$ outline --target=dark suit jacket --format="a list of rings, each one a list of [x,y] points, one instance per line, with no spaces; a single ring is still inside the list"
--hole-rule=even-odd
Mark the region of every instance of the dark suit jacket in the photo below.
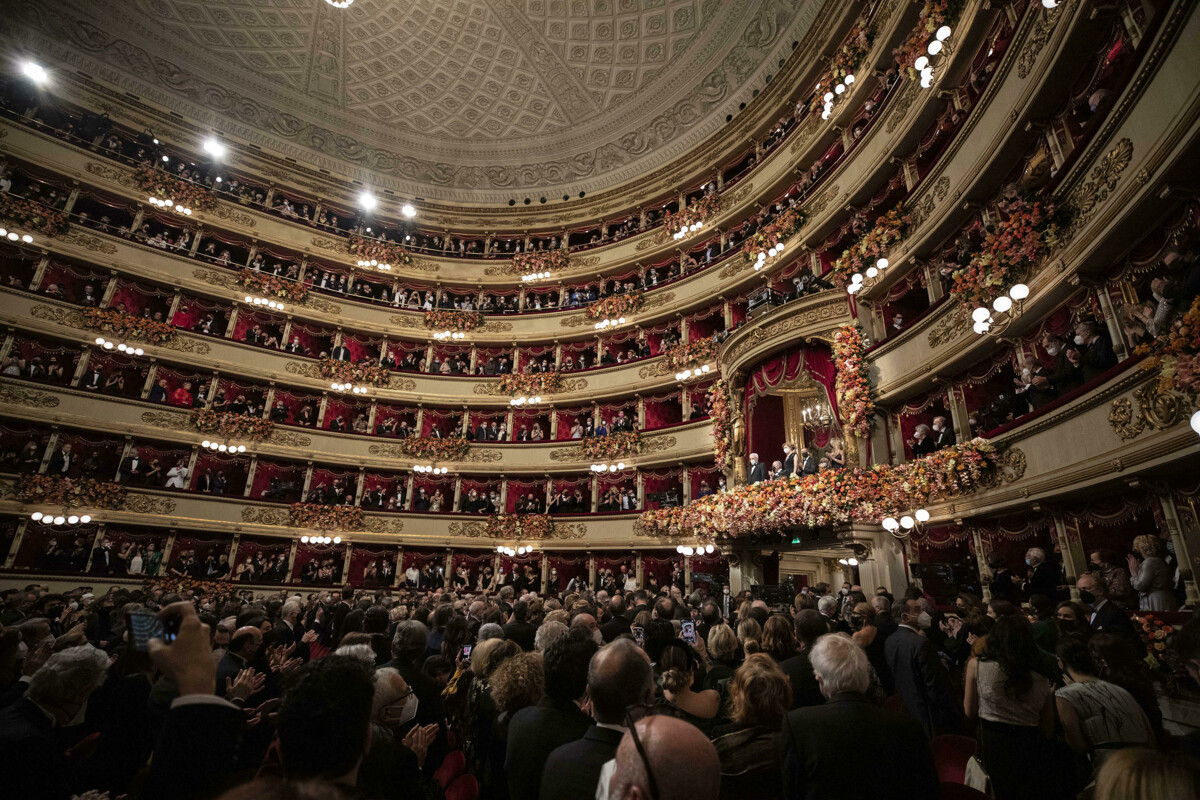
[[[783,471],[785,476],[790,476],[795,472],[796,456],[794,452],[787,455],[784,460]]]
[[[535,648],[535,638],[537,630],[537,626],[527,622],[520,622],[514,621],[504,625],[504,631],[506,639],[515,642],[526,652],[532,652]]]
[[[897,692],[901,697],[909,714],[920,722],[927,739],[940,732],[957,732],[960,726],[959,709],[952,696],[949,677],[932,643],[908,627],[900,626],[886,639],[885,656]]]
[[[750,484],[761,482],[767,479],[767,469],[765,464],[761,461],[756,464],[751,466],[748,473],[748,481]]]
[[[804,459],[801,468],[801,474],[808,475],[817,474],[817,470],[816,461],[811,455]]]
[[[172,800],[186,800],[219,796],[226,787],[235,765],[243,715],[239,709],[228,704],[201,703],[174,707],[170,709],[152,759],[148,778],[141,794],[147,800],[162,798]]]
[[[1058,564],[1046,561],[1034,568],[1033,577],[1025,582],[1024,587],[1028,597],[1037,594],[1041,594],[1053,601],[1058,601],[1060,592],[1059,585],[1062,581],[1062,573]]]
[[[55,735],[55,728],[42,710],[25,696],[0,712],[0,774],[4,774],[4,795],[14,798],[60,798],[66,800],[73,794],[72,778],[76,772],[74,765],[64,757],[62,744]]]
[[[1105,335],[1100,335],[1095,342],[1087,346],[1082,353],[1081,364],[1084,380],[1088,381],[1101,374],[1117,364],[1117,358],[1111,340]]]
[[[792,704],[793,709],[824,704],[825,698],[821,693],[810,660],[810,651],[806,647],[796,655],[789,658],[779,664],[780,668],[788,675],[792,688],[793,699]]]
[[[231,653],[226,652],[218,663],[217,668],[217,679],[216,694],[221,697],[225,697],[226,679],[236,680],[238,673],[249,665],[239,657]]]
[[[873,705],[862,694],[842,693],[833,696],[825,705],[794,710],[785,718],[783,768],[784,796],[792,799],[869,798],[876,800],[931,800],[938,796],[938,778],[929,746],[919,723],[907,716]]]
[[[441,688],[433,681],[424,675],[419,668],[408,662],[394,659],[380,666],[395,668],[405,680],[419,701],[414,724],[422,726],[438,723],[439,730],[427,753],[426,764],[426,772],[430,773],[438,767],[448,751],[448,744],[445,725],[445,713],[441,700]],[[409,732],[404,729],[403,734]]]
[[[1128,614],[1109,600],[1096,610],[1090,625],[1093,631],[1129,635],[1134,633]]]
[[[541,778],[540,800],[593,800],[602,767],[608,761],[615,758],[617,748],[623,736],[621,731],[592,725],[582,738],[556,748],[547,759]]]
[[[603,638],[606,643],[612,641],[621,635],[630,632],[631,624],[629,620],[623,616],[618,616],[600,626],[601,633]]]
[[[550,753],[562,745],[579,740],[590,727],[591,719],[573,703],[560,701],[544,696],[537,705],[520,710],[513,717],[509,725],[507,754],[505,764],[508,780],[510,800],[538,800],[543,770]]]

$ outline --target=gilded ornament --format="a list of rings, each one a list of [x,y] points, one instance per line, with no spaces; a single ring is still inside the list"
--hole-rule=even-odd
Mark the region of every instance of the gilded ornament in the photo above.
[[[72,230],[71,232],[59,238],[60,241],[81,247],[91,252],[99,253],[107,255],[112,255],[118,253],[118,248],[113,244],[97,237],[88,235]]]
[[[397,459],[406,459],[411,458],[400,445],[394,444],[373,444],[368,447],[368,452],[372,455],[388,458]]]
[[[146,411],[141,414],[141,422],[168,430],[195,430],[187,413],[164,411]]]
[[[1122,138],[1116,145],[1099,163],[1094,166],[1087,180],[1074,191],[1068,204],[1071,211],[1070,223],[1060,237],[1062,241],[1070,241],[1090,220],[1099,206],[1107,200],[1117,184],[1121,174],[1131,162],[1134,148],[1130,139]]]
[[[918,83],[913,80],[907,80],[898,97],[893,102],[891,108],[886,112],[888,119],[885,129],[887,134],[891,134],[904,121],[909,109],[921,91]]]
[[[572,462],[581,460],[582,456],[582,450],[581,446],[558,448],[550,451],[549,458],[552,461],[561,462],[565,461]]]
[[[503,460],[503,455],[501,451],[493,449],[480,449],[472,446],[467,453],[466,462],[471,463],[495,463]]]
[[[59,406],[60,400],[57,396],[41,391],[14,386],[6,383],[0,383],[0,402],[32,408],[54,408]]]
[[[413,379],[401,376],[390,376],[386,388],[398,391],[415,391],[417,384]]]
[[[374,533],[381,533],[398,534],[402,532],[404,528],[404,522],[398,519],[367,515],[364,520],[364,531]]]
[[[29,315],[35,319],[73,327],[83,327],[83,319],[81,314],[76,310],[38,304],[29,309]]]
[[[347,243],[345,242],[324,237],[311,237],[310,244],[315,247],[344,254],[347,253]]]
[[[501,333],[510,332],[514,329],[512,323],[492,320],[484,323],[478,330],[487,333]]]
[[[1180,423],[1188,414],[1189,407],[1184,398],[1177,394],[1163,390],[1158,376],[1134,390],[1132,394],[1137,402],[1136,408],[1129,398],[1124,397],[1113,400],[1108,417],[1109,424],[1122,441],[1128,441],[1138,437],[1145,429],[1163,430]]]
[[[407,315],[394,315],[389,318],[391,324],[401,328],[423,328],[424,324],[420,315],[413,314]]]
[[[644,311],[651,309],[660,307],[669,303],[675,299],[675,294],[673,291],[660,295],[654,295],[646,297],[641,310]]]
[[[641,252],[665,243],[668,239],[668,235],[665,229],[659,228],[646,236],[643,236],[639,242],[635,246],[635,252]]]
[[[486,529],[485,523],[479,522],[456,522],[449,523],[448,532],[451,536],[460,536],[470,538],[481,538],[485,535]]]
[[[162,515],[163,516],[172,514],[176,510],[177,504],[174,499],[154,497],[141,494],[127,493],[121,506],[121,510],[144,514]]]
[[[1061,5],[1056,8],[1044,11],[1039,15],[1033,30],[1023,46],[1018,58],[1017,69],[1018,77],[1024,79],[1028,77],[1039,57],[1046,48],[1047,43],[1059,19],[1063,18]]]
[[[126,187],[132,186],[133,182],[132,174],[126,170],[122,170],[107,164],[103,164],[92,162],[88,162],[85,166],[85,171],[102,179],[110,181]]]
[[[211,346],[206,342],[191,338],[190,335],[179,335],[167,341],[158,343],[155,346],[173,350],[200,355],[208,355],[211,351]]]
[[[226,203],[219,203],[213,213],[216,217],[241,226],[252,228],[256,226],[256,222],[250,215],[240,211]]]
[[[840,186],[835,184],[816,197],[812,202],[808,204],[805,208],[810,217],[823,212],[831,201],[838,196]]]
[[[798,330],[821,323],[829,323],[831,327],[850,320],[850,311],[848,302],[841,296],[818,306],[794,313],[766,325],[751,330],[725,349],[720,356],[722,364],[733,364],[744,354],[764,342],[776,340],[780,337]]]
[[[196,279],[209,284],[225,288],[237,288],[236,277],[232,274],[220,271],[215,271],[201,268],[197,268],[193,270],[192,276]]]
[[[284,368],[286,372],[303,377],[321,379],[320,367],[316,364],[304,362],[287,361]]]
[[[642,440],[642,446],[640,454],[646,454],[666,451],[670,450],[676,446],[677,440],[675,436],[659,436],[649,435]]]
[[[960,337],[970,330],[971,322],[965,306],[959,302],[951,311],[930,330],[927,341],[930,348],[935,348],[952,341]]]
[[[641,367],[638,372],[639,379],[647,379],[667,375],[670,371],[665,359],[660,359],[655,362]]]
[[[564,317],[560,322],[560,326],[570,328],[574,328],[584,326],[589,322],[584,314],[574,314]]]
[[[341,314],[342,310],[340,306],[322,298],[310,295],[300,304],[313,310],[337,316]]]
[[[251,524],[278,526],[287,526],[290,522],[290,515],[287,509],[244,506],[241,512],[241,518],[243,522]]]
[[[310,446],[312,442],[311,437],[302,434],[276,429],[270,438],[271,443],[283,446],[306,448]]]

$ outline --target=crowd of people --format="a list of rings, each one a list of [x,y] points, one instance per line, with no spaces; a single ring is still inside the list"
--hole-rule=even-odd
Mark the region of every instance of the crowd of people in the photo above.
[[[845,469],[845,455],[841,438],[830,438],[825,450],[815,447],[803,447],[798,450],[792,442],[784,444],[782,450],[782,458],[773,461],[769,468],[756,451],[748,455],[747,483],[754,484],[769,480],[776,480],[813,475],[830,469]]]
[[[430,564],[410,566],[400,589],[256,593],[216,582],[191,588],[117,588],[97,597],[87,585],[61,594],[37,585],[0,591],[0,770],[13,797],[431,798],[443,796],[556,800],[603,798],[937,798],[947,752],[973,732],[974,757],[963,768],[967,784],[988,786],[996,800],[1074,797],[1082,789],[1103,800],[1197,797],[1199,737],[1166,734],[1139,638],[1110,612],[1092,574],[1079,578],[1080,602],[1026,605],[961,593],[946,612],[916,585],[897,598],[880,586],[868,597],[858,585],[804,587],[785,605],[772,605],[747,593],[710,595],[706,583],[685,594],[681,575],[663,587],[640,587],[628,568],[602,571],[595,590],[576,580],[542,595],[528,564],[502,576],[459,568],[449,582]],[[1174,647],[1193,678],[1200,678],[1200,621],[1179,630]]]

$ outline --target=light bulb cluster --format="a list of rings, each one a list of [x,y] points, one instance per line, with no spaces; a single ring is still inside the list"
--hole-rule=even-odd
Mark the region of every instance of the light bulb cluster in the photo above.
[[[766,251],[760,251],[757,255],[756,261],[754,265],[754,270],[757,271],[761,270],[768,258],[774,258],[779,255],[784,251],[784,244],[781,242],[777,242]]]
[[[391,271],[392,267],[391,263],[380,262],[376,259],[364,260],[361,259],[357,261],[357,267],[369,267],[384,271]]]
[[[534,545],[521,545],[516,548],[504,545],[497,546],[497,552],[501,554],[511,556],[509,557],[531,554],[534,550]]]
[[[685,238],[690,234],[701,230],[704,226],[703,220],[687,225],[681,226],[679,231],[675,232],[673,235],[673,239],[678,240]]]
[[[510,405],[515,406],[536,405],[542,402],[541,396],[533,396],[529,397],[525,396],[519,396],[510,399]]]
[[[846,92],[849,86],[853,85],[856,77],[852,74],[847,74],[842,81],[836,84],[833,90],[826,92],[823,97],[824,105],[822,116],[822,120],[828,120],[831,115],[834,101]]]
[[[974,324],[973,328],[976,334],[983,335],[990,331],[998,324],[995,315],[1002,314],[1011,314],[1005,322],[1009,322],[1023,310],[1023,303],[1029,294],[1029,287],[1021,282],[1011,287],[1006,295],[997,296],[993,301],[991,310],[984,306],[976,307],[972,313]]]
[[[301,543],[310,544],[340,544],[343,539],[339,536],[330,537],[328,536],[302,536],[300,540]]]
[[[433,338],[440,341],[447,340],[462,340],[466,338],[466,333],[462,332],[441,331],[433,333]]]
[[[1060,5],[1060,0],[1041,0],[1041,3],[1044,8],[1048,10],[1052,10],[1056,8]]]
[[[55,526],[85,524],[90,523],[92,519],[90,515],[86,514],[78,515],[80,514],[71,513],[56,515],[52,513],[44,513],[40,511],[35,511],[30,514],[30,519],[34,522],[40,522],[45,525],[50,526]]]
[[[619,462],[612,464],[602,463],[592,464],[590,468],[592,472],[599,473],[614,473],[625,469],[627,465],[623,462]]]
[[[245,453],[247,448],[243,445],[236,445],[226,442],[221,442],[210,440],[204,440],[201,446],[205,448],[216,452],[238,454]]]
[[[884,271],[889,265],[888,259],[882,257],[877,260],[875,265],[866,269],[864,273],[855,272],[852,276],[850,284],[847,287],[847,292],[851,294],[857,294],[864,287],[864,277],[874,279]]]
[[[97,337],[95,341],[96,345],[106,350],[114,350],[132,356],[141,356],[145,354],[143,348],[131,346],[124,343],[115,343],[102,337]]]
[[[698,544],[694,546],[690,545],[678,545],[676,549],[677,553],[686,556],[712,554],[716,551],[715,545],[711,544]]]
[[[682,382],[702,377],[708,374],[711,370],[711,366],[707,364],[699,367],[685,369],[675,374],[675,379]]]
[[[952,29],[947,25],[942,25],[935,33],[934,37],[928,43],[925,54],[918,57],[912,66],[919,72],[921,80],[920,84],[922,88],[931,88],[934,77],[934,71],[931,62],[931,58],[935,57],[943,51],[946,42],[952,34]]]
[[[520,279],[524,282],[531,282],[541,280],[545,280],[551,278],[551,271],[541,271],[539,272],[522,275]]]
[[[420,474],[443,475],[448,472],[448,468],[444,467],[435,467],[428,465],[414,465],[413,471]]]
[[[847,566],[858,566],[859,562],[857,558],[853,557],[839,559],[838,563]]]
[[[22,242],[26,244],[32,244],[35,238],[30,234],[17,231],[12,231],[0,226],[0,239],[6,239],[13,242]]]
[[[266,298],[250,296],[248,295],[243,299],[247,304],[260,307],[264,307],[268,309],[282,311],[285,307],[284,303]]]
[[[602,320],[594,324],[594,328],[598,330],[603,330],[615,327],[626,323],[626,318],[622,316],[621,317],[611,318]]]
[[[351,383],[341,383],[335,382],[330,385],[332,390],[344,393],[348,392],[357,395],[365,395],[368,391],[366,387],[360,386],[356,386]]]
[[[161,200],[152,196],[147,201],[152,205],[185,216],[192,216],[192,209],[180,203],[177,203],[173,200]],[[164,156],[164,160],[168,157]]]
[[[907,536],[908,532],[916,527],[929,521],[931,515],[925,508],[919,508],[910,514],[904,514],[898,519],[892,516],[885,517],[881,523],[883,528],[890,533],[899,536]],[[901,529],[905,533],[898,533]]]

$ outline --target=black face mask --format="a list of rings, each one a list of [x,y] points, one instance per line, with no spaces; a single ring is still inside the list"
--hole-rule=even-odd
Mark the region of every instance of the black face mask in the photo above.
[[[1086,590],[1079,589],[1079,594],[1081,601],[1087,604],[1092,604],[1096,598],[1093,592]]]

